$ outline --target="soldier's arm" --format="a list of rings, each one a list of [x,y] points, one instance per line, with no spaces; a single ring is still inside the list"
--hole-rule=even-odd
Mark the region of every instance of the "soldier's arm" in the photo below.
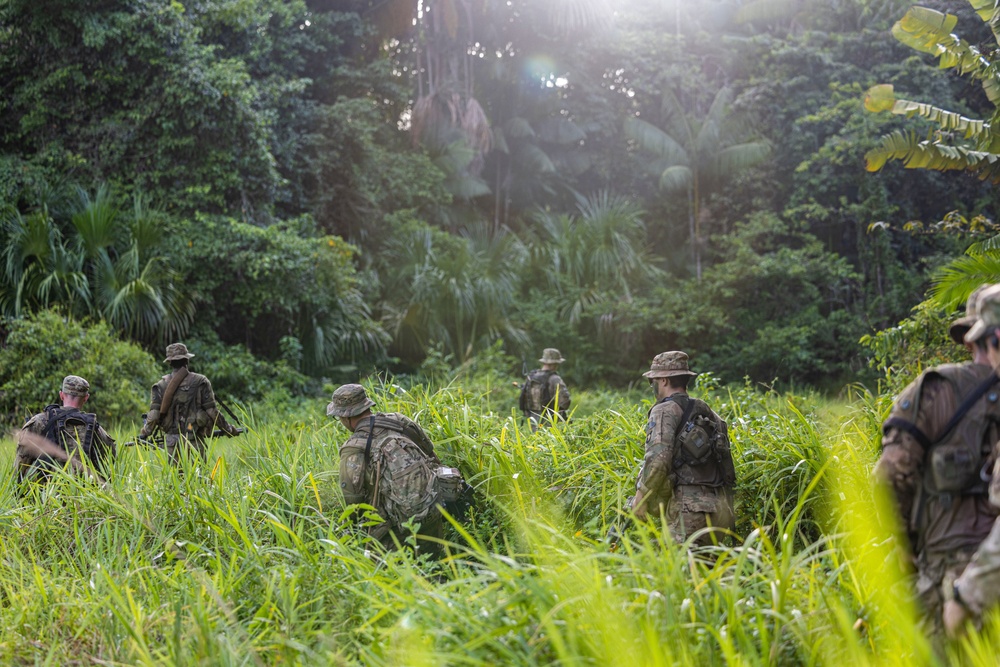
[[[199,389],[199,413],[198,417],[199,425],[209,431],[218,429],[230,435],[236,435],[236,427],[230,424],[225,417],[219,410],[216,398],[210,382],[206,376]]]
[[[162,389],[159,382],[152,386],[151,391],[150,407],[147,413],[145,422],[139,433],[139,437],[144,438],[149,437],[159,423],[161,415],[160,410],[162,398]]]
[[[553,399],[553,409],[557,409],[561,412],[565,412],[569,410],[570,404],[570,395],[567,386],[560,376],[555,375],[550,378],[550,388]]]
[[[957,595],[956,601],[971,615],[980,616],[986,611],[1000,603],[1000,521],[997,521],[987,538],[981,544],[960,577],[954,583],[954,591]],[[949,631],[954,634],[957,627],[948,627]],[[949,592],[945,591],[946,598]]]
[[[911,532],[911,517],[914,499],[923,473],[924,447],[913,434],[904,428],[889,426],[885,431],[882,442],[882,452],[874,471],[877,482],[891,490],[895,501],[896,509],[904,530]],[[928,377],[924,382],[919,407],[916,411],[914,425],[932,441],[937,435],[937,431],[945,424],[955,408],[954,396],[942,378]],[[908,420],[914,418],[914,409],[907,401],[913,400],[915,393],[908,387],[896,402],[890,416]]]
[[[654,406],[647,424],[647,434],[644,459],[637,485],[637,513],[640,518],[645,515],[645,510],[640,501],[654,491],[659,491],[661,496],[669,497],[672,493],[672,472],[674,452],[674,435],[683,412],[678,404],[672,401]]]
[[[94,444],[97,450],[97,457],[99,464],[102,468],[102,473],[105,470],[104,463],[114,461],[117,455],[117,446],[115,440],[108,434],[104,428],[98,425],[95,434],[95,439]]]

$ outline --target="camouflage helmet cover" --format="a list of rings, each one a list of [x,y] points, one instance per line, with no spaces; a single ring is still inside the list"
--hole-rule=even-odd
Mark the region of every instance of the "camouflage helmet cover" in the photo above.
[[[1000,326],[1000,284],[990,286],[981,292],[977,301],[977,307],[978,319],[966,334],[964,340],[971,343],[977,341],[990,331]]]
[[[344,384],[333,392],[331,401],[327,407],[327,416],[352,417],[362,414],[375,404],[367,396],[364,387],[358,384]]]
[[[61,392],[67,395],[81,397],[89,395],[89,382],[85,379],[79,376],[73,375],[69,375],[64,378],[61,387]]]
[[[554,348],[544,348],[542,356],[538,361],[544,364],[550,363],[555,364],[566,362],[558,349]]]
[[[176,360],[189,359],[196,355],[189,353],[185,344],[181,343],[174,343],[168,345],[166,348],[166,357],[164,361],[166,363]]]
[[[688,361],[688,356],[685,352],[679,351],[669,351],[658,354],[654,357],[649,371],[642,376],[650,379],[680,376],[688,376],[693,377],[698,374],[689,370]]]
[[[978,319],[978,298],[990,285],[984,284],[974,290],[967,299],[966,307],[964,316],[957,319],[950,325],[949,334],[953,341],[958,344],[963,344],[965,335]]]

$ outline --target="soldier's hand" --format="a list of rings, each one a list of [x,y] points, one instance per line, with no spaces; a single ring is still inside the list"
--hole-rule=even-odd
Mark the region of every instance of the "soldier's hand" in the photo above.
[[[964,605],[954,600],[946,600],[944,604],[942,613],[943,621],[947,635],[952,638],[956,638],[963,635],[966,621],[970,618],[969,612]]]

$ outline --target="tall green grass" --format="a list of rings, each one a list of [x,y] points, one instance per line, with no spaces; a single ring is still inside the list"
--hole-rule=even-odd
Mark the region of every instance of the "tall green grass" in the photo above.
[[[490,386],[403,387],[384,381],[371,387],[381,410],[407,413],[424,425],[446,463],[458,465],[477,488],[477,501],[466,521],[449,528],[448,558],[437,564],[402,553],[383,554],[350,530],[337,487],[337,447],[348,435],[339,424],[323,418],[323,400],[293,412],[248,415],[248,435],[213,443],[207,461],[185,460],[180,470],[168,466],[161,451],[125,449],[106,488],[62,474],[40,492],[19,499],[8,475],[0,480],[0,661],[9,664],[270,665],[274,664],[465,665],[723,665],[934,664],[938,659],[917,624],[890,526],[881,523],[869,476],[888,399],[858,391],[843,403],[737,387],[710,387],[704,395],[730,423],[738,474],[738,537],[732,545],[693,550],[674,545],[660,528],[635,527],[615,552],[602,539],[631,491],[640,459],[648,397],[575,393],[579,413],[570,423],[532,433],[521,424],[508,399]],[[992,648],[1000,625],[991,619],[985,631],[949,648],[953,660],[980,665],[995,664]],[[6,440],[2,465],[11,466],[12,443]]]

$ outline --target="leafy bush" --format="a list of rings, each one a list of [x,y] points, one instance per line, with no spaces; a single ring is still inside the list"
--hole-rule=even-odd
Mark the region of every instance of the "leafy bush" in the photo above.
[[[158,376],[157,366],[153,358],[134,343],[119,341],[106,323],[80,323],[56,311],[48,310],[24,319],[7,321],[4,326],[9,332],[0,354],[0,378],[4,378],[0,388],[0,420],[9,425],[20,426],[24,418],[39,411],[47,404],[58,402],[58,394],[63,377],[70,374],[80,375],[90,382],[92,396],[86,406],[104,421],[114,421],[126,418],[136,419],[148,406],[149,388]]]

